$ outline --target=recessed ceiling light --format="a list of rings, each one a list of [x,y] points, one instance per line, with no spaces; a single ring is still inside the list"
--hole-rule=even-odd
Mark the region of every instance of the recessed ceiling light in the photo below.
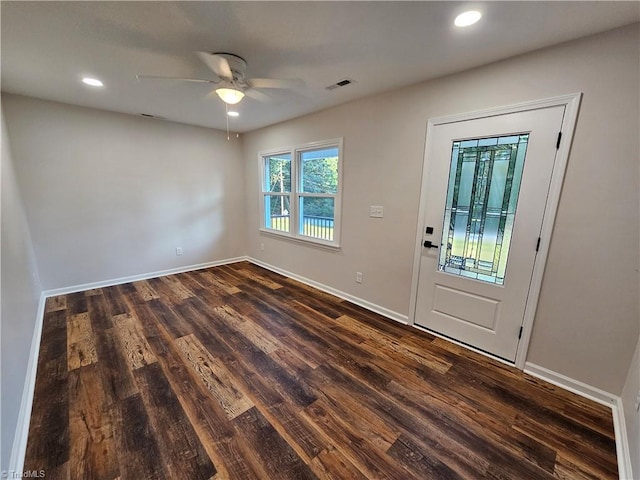
[[[100,87],[104,86],[102,82],[99,80],[94,78],[88,77],[83,77],[82,82],[88,85],[96,87]]]
[[[455,19],[454,24],[459,27],[465,27],[474,24],[479,21],[482,16],[481,12],[475,11],[467,11],[458,15]]]
[[[235,111],[228,111],[227,114],[228,116],[235,117],[239,117],[239,112]]]

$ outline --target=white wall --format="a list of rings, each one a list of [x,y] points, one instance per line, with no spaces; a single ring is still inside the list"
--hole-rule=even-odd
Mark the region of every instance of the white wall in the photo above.
[[[377,95],[247,134],[243,142],[246,177],[249,256],[408,316],[414,248],[426,127],[429,118],[577,92],[584,92],[573,147],[570,157],[533,332],[528,361],[617,395],[621,394],[638,336],[639,196],[639,29],[637,24],[381,95]],[[340,136],[344,136],[344,182],[342,251],[334,253],[259,234],[258,151]],[[368,218],[368,205],[384,205],[385,219]],[[355,284],[355,271],[364,272],[364,284]]]
[[[629,445],[632,466],[633,478],[640,478],[640,413],[635,407],[636,396],[640,394],[640,336],[639,338],[623,390],[622,395],[623,409],[625,416],[625,422]]]
[[[41,289],[33,251],[31,238],[19,189],[15,177],[13,159],[6,131],[4,112],[1,116],[1,253],[1,265],[0,294],[1,300],[1,388],[2,394],[1,417],[1,455],[0,472],[8,469],[25,382],[27,368],[34,329],[36,323],[38,306]]]
[[[13,95],[3,95],[7,126],[38,262],[43,289],[47,290],[103,281],[236,257],[245,253],[245,235],[243,178],[244,174],[238,139],[227,141],[226,134],[215,130],[108,112]],[[183,256],[176,256],[175,247],[183,247]]]

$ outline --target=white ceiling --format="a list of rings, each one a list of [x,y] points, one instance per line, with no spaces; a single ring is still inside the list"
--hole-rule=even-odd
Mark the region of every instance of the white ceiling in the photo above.
[[[149,113],[178,122],[225,129],[226,119],[224,104],[215,96],[207,98],[211,85],[168,81],[136,80],[136,74],[213,78],[194,51],[229,52],[242,56],[248,61],[247,77],[302,78],[305,86],[288,91],[268,90],[271,101],[264,104],[248,97],[239,104],[240,118],[230,120],[231,131],[245,132],[369,95],[462,70],[609,29],[640,21],[640,2],[420,2],[302,2],[17,2],[1,1],[1,57],[2,91],[132,114]],[[452,26],[455,15],[471,7],[483,12],[482,21],[463,30]],[[84,86],[79,80],[87,75],[100,78],[106,86],[97,89]],[[324,88],[345,78],[353,79],[356,83],[330,92]]]

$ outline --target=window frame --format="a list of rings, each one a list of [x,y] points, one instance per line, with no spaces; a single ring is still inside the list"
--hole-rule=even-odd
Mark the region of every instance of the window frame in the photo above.
[[[266,234],[307,244],[335,249],[340,249],[342,216],[343,150],[343,137],[333,139],[311,142],[293,146],[267,150],[258,153],[260,183],[260,226],[259,231]],[[269,195],[283,195],[278,192],[270,192],[265,189],[266,183],[266,159],[273,156],[291,154],[291,192],[283,194],[289,196],[290,201],[289,222],[289,232],[274,229],[266,226],[265,198]],[[305,152],[328,148],[338,148],[337,184],[336,193],[311,193],[302,191],[301,164],[301,154]],[[327,240],[300,233],[300,204],[301,198],[334,198],[333,240]]]

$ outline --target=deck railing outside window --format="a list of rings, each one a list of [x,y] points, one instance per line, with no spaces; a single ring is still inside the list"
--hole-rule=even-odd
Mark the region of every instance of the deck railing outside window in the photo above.
[[[334,226],[334,219],[330,217],[310,216],[303,216],[301,224],[301,234],[320,239],[331,241],[333,240]],[[290,219],[290,215],[271,215],[270,220],[271,218],[270,228],[282,231],[288,231]]]

